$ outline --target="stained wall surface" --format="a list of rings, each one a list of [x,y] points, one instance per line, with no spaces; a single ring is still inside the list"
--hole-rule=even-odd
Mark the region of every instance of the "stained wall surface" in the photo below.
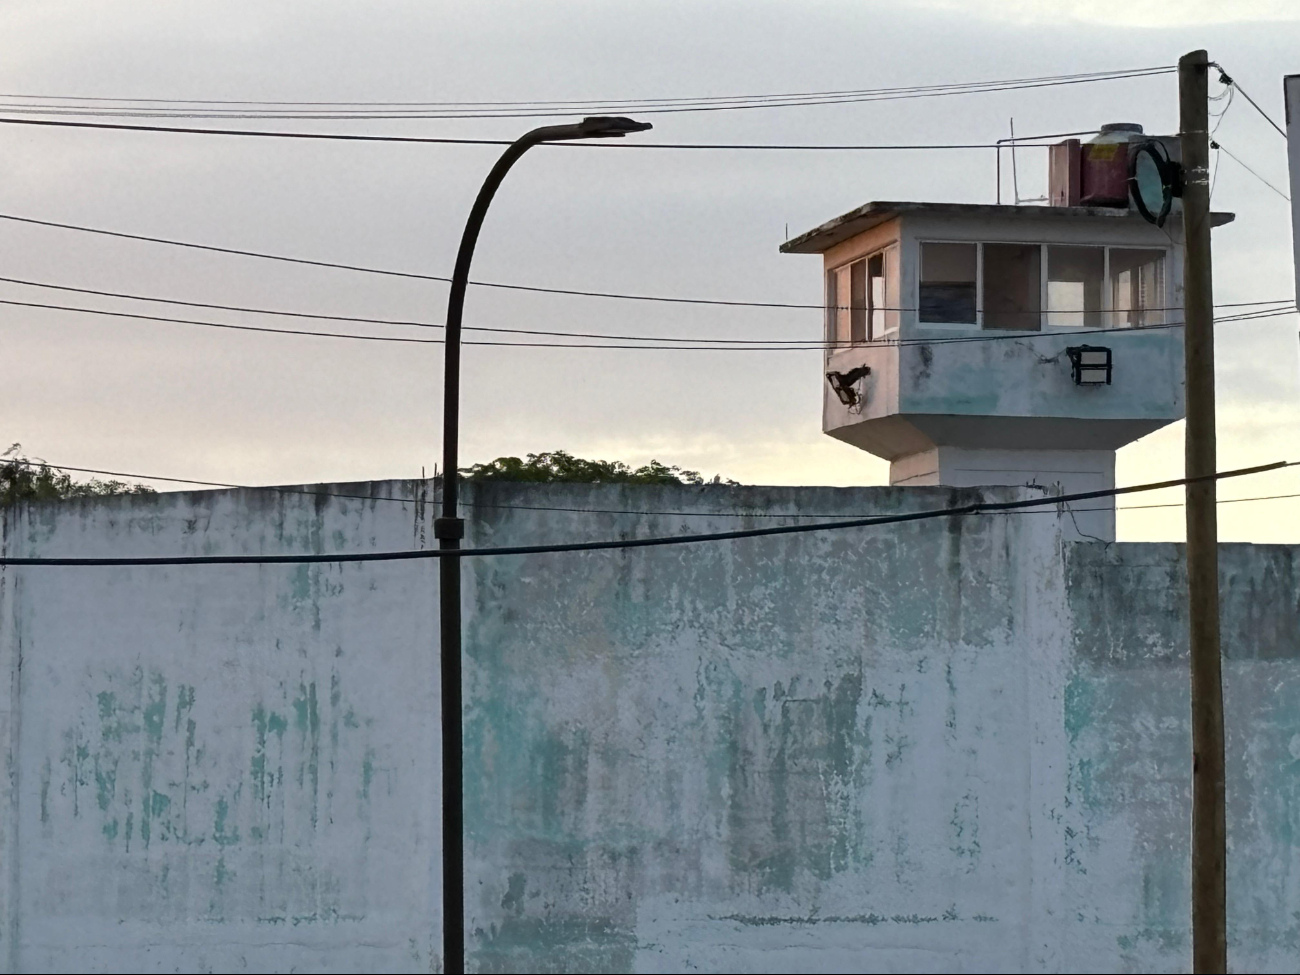
[[[1173,971],[1187,968],[1187,705],[1179,546],[1066,543],[1054,510],[622,551],[465,559],[467,917],[471,969],[482,971]],[[440,969],[439,798],[436,564],[420,560],[355,564],[0,569],[0,747],[8,773],[0,784],[0,962],[8,971],[427,971]],[[1291,971],[1300,936],[1300,549],[1224,546],[1224,630],[1229,728],[1232,942],[1236,970]],[[30,505],[3,512],[3,553],[13,556],[340,552],[434,547],[423,481],[306,487],[333,494],[216,491]],[[659,535],[782,523],[766,515],[881,515],[1017,495],[1013,489],[877,488],[861,489],[508,485],[471,490],[468,547]]]

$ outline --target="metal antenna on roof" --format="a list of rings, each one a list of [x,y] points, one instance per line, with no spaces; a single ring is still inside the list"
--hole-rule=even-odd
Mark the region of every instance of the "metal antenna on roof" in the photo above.
[[[1009,120],[1010,128],[1010,147],[1013,181],[1013,191],[1014,203],[1018,206],[1021,202],[1018,190],[1018,179],[1016,157],[1016,147],[1014,127],[1014,117]]]

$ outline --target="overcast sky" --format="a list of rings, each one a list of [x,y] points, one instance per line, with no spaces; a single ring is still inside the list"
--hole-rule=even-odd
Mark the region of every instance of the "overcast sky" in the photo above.
[[[1170,64],[1188,50],[1204,46],[1273,117],[1283,119],[1281,76],[1300,69],[1300,22],[1284,2],[793,2],[170,2],[6,2],[0,6],[0,93],[198,99],[393,101],[627,99],[848,89],[1020,77]],[[55,463],[257,484],[416,476],[439,458],[440,347],[272,336],[0,306],[0,438]],[[515,169],[494,204],[475,261],[476,278],[552,287],[780,302],[819,301],[820,259],[777,254],[782,239],[872,199],[993,202],[996,188],[991,150],[843,154],[644,151],[540,147]],[[0,212],[222,245],[434,274],[449,274],[465,214],[497,148],[297,141],[0,126]],[[589,457],[673,463],[755,484],[885,484],[887,464],[821,434],[819,352],[613,351],[473,347],[464,356],[463,462],[561,448]],[[445,285],[199,252],[0,221],[0,276],[143,294],[335,314],[442,321]],[[1123,119],[1163,133],[1177,130],[1176,79],[1166,77],[896,102],[655,116],[647,141],[852,142],[989,142],[1007,133],[1066,132]],[[1295,317],[1219,327],[1220,468],[1300,458],[1300,351]],[[698,307],[472,289],[466,324],[600,332],[817,339],[818,311]],[[1225,156],[1212,203],[1239,216],[1214,236],[1217,302],[1292,297],[1291,215],[1284,201]],[[1276,186],[1287,189],[1285,142],[1239,97],[1215,136]],[[521,120],[245,122],[250,127],[506,138],[534,124]],[[1300,499],[1222,506],[1221,533],[1228,540],[1300,542]],[[1181,475],[1181,423],[1119,452],[1120,484]],[[1181,508],[1121,514],[1121,539],[1181,539]],[[138,310],[140,305],[0,283],[0,298]],[[1300,492],[1300,469],[1223,484],[1221,497]],[[1022,194],[1045,189],[1045,150],[1019,155]],[[216,312],[181,316],[240,322],[255,319]]]

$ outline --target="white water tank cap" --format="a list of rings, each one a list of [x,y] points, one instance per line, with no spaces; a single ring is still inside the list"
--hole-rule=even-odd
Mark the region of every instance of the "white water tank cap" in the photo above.
[[[1100,136],[1116,134],[1130,134],[1139,135],[1143,134],[1143,129],[1142,124],[1126,122],[1118,122],[1114,123],[1108,123],[1101,125],[1098,131]]]

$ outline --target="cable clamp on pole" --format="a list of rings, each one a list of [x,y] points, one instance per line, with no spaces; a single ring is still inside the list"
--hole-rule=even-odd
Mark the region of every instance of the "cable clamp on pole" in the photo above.
[[[464,519],[457,517],[439,517],[434,520],[433,526],[435,539],[462,539],[465,534],[465,524]]]

